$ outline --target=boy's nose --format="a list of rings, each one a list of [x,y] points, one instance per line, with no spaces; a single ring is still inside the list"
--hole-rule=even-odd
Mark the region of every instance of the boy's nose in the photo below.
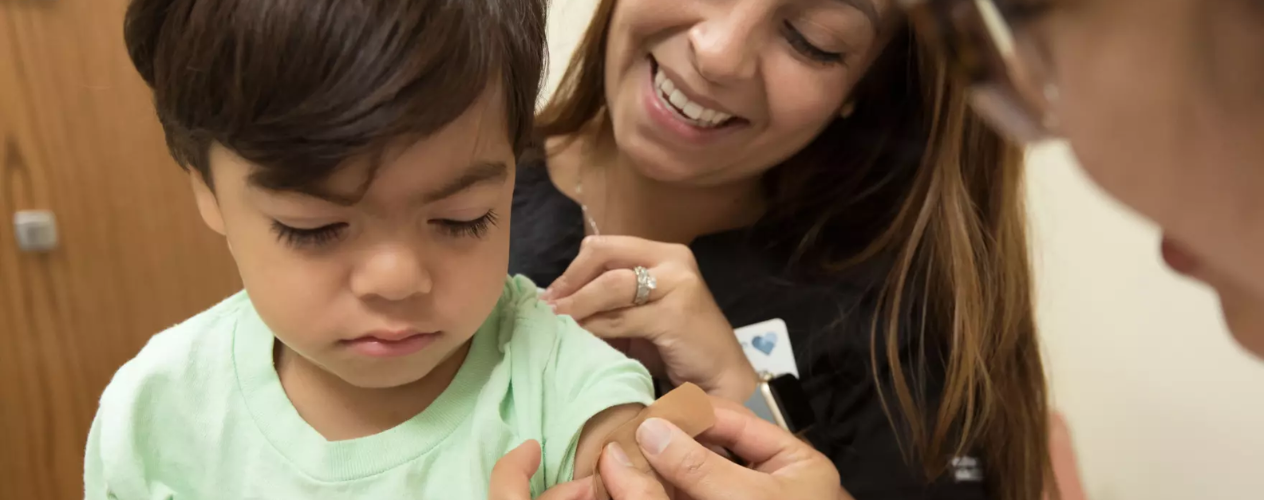
[[[433,283],[424,265],[411,249],[394,246],[390,246],[374,252],[355,269],[351,278],[351,289],[359,298],[376,296],[386,300],[395,301],[403,300],[418,294],[430,293]]]

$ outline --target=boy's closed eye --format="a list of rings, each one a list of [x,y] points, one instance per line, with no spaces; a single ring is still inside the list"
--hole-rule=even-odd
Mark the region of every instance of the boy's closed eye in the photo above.
[[[479,238],[483,237],[490,228],[497,225],[498,220],[498,216],[495,210],[489,210],[481,216],[472,220],[450,219],[437,219],[429,221],[429,223],[441,228],[451,236],[456,237],[470,237]]]
[[[509,179],[509,167],[506,163],[497,161],[476,161],[451,180],[434,189],[424,191],[408,200],[410,206],[424,206],[442,203],[484,188],[494,188],[506,184]],[[294,249],[319,249],[331,246],[342,240],[352,228],[349,222],[331,222],[319,225],[305,225],[282,222],[283,218],[274,218],[270,228],[280,242]],[[482,239],[499,221],[499,215],[493,208],[475,214],[468,214],[469,210],[460,210],[450,217],[441,217],[428,220],[427,224],[439,230],[442,237]],[[358,197],[340,193],[336,191],[319,197],[286,193],[281,194],[282,200],[296,196],[300,198],[294,204],[304,206],[315,203],[323,206],[334,205],[345,207],[358,203]]]
[[[272,230],[280,241],[293,248],[303,248],[323,246],[337,240],[349,224],[340,222],[310,228],[294,227],[273,219]]]
[[[340,222],[314,227],[297,227],[273,220],[272,229],[279,241],[295,249],[318,248],[334,244],[344,236],[349,227],[348,223]],[[457,238],[483,238],[489,229],[497,225],[499,219],[495,210],[488,210],[478,217],[471,219],[433,219],[427,222],[447,236]]]

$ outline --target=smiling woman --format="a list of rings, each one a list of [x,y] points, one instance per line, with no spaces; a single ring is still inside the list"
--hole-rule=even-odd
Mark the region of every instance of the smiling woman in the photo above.
[[[647,364],[665,386],[690,381],[723,398],[742,403],[754,392],[759,378],[732,329],[777,318],[785,322],[797,369],[818,423],[807,438],[837,466],[844,487],[858,499],[1028,499],[1040,497],[1047,471],[1045,386],[1033,320],[1022,203],[1021,151],[994,133],[968,108],[965,89],[947,77],[946,61],[911,33],[889,0],[740,0],[718,3],[699,0],[603,0],[552,99],[536,118],[545,161],[520,164],[515,195],[510,269],[547,284],[554,307]],[[635,305],[638,266],[647,269],[658,284],[644,305]]]

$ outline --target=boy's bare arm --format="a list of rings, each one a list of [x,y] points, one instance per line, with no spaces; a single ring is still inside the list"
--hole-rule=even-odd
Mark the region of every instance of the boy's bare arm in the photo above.
[[[641,454],[634,437],[637,427],[647,418],[660,418],[674,423],[692,437],[715,425],[715,416],[710,397],[694,384],[686,383],[660,398],[648,408],[637,405],[625,405],[609,409],[590,420],[581,434],[576,460],[574,478],[592,477],[595,496],[598,500],[605,500],[609,498],[600,478],[594,476],[599,458],[607,443],[619,442],[632,464],[643,472],[652,473],[652,469]],[[669,497],[673,497],[672,488],[668,488]]]
[[[580,479],[588,477],[595,473],[595,467],[602,452],[608,435],[621,425],[636,417],[645,406],[638,404],[628,404],[610,408],[598,414],[588,421],[581,434],[576,454],[574,468],[574,479]]]

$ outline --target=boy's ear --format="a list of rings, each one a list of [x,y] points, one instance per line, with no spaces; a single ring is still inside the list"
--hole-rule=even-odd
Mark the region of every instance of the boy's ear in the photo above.
[[[193,169],[189,169],[189,177],[199,211],[203,220],[208,227],[221,235],[225,235],[223,217],[215,195],[199,172]]]

